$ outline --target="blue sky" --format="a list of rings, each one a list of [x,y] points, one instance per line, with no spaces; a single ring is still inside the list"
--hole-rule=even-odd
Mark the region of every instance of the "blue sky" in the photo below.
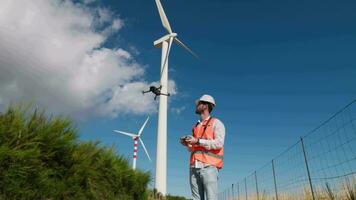
[[[356,97],[356,11],[356,3],[352,1],[223,1],[162,1],[173,30],[199,55],[200,59],[196,60],[175,45],[170,56],[170,78],[177,82],[178,94],[170,99],[169,108],[183,108],[180,114],[170,111],[168,118],[168,192],[189,197],[188,172],[188,161],[189,155],[178,142],[178,137],[189,133],[198,116],[194,115],[194,100],[204,93],[212,94],[218,103],[213,115],[221,119],[226,126],[225,157],[225,166],[220,173],[220,188],[222,189],[243,178],[270,160],[298,140],[300,136],[305,134]],[[129,46],[134,46],[140,53],[137,57],[140,63],[148,64],[146,78],[153,81],[159,79],[160,51],[152,46],[154,40],[165,34],[153,1],[121,1],[102,1],[97,4],[108,6],[122,17],[126,24],[118,38],[114,36],[108,41],[107,46],[114,46],[118,43]],[[99,139],[105,144],[116,144],[118,152],[131,159],[133,144],[131,139],[112,134],[111,129],[130,130],[138,130],[146,116],[131,116],[125,115],[111,120],[102,118],[79,124],[82,139]],[[157,114],[151,114],[151,118],[143,137],[151,156],[155,158],[157,120]],[[155,160],[150,164],[146,158],[140,146],[138,168],[151,171],[154,178]]]
[[[223,122],[226,128],[225,153],[225,165],[220,174],[220,190],[225,188],[247,176],[284,150],[356,97],[356,1],[265,1],[227,0],[213,1],[163,0],[162,3],[173,30],[178,33],[179,38],[188,45],[199,55],[199,60],[195,59],[177,46],[173,46],[169,62],[169,78],[176,82],[177,94],[169,98],[168,133],[168,193],[190,197],[190,190],[188,182],[188,164],[189,154],[178,142],[179,137],[190,133],[192,126],[198,118],[194,113],[194,101],[205,93],[213,95],[218,103],[212,114]],[[139,64],[145,71],[131,74],[129,81],[142,80],[148,83],[158,81],[161,50],[153,47],[153,41],[166,34],[160,20],[154,0],[97,0],[87,5],[92,9],[106,8],[112,11],[111,15],[120,18],[123,23],[118,26],[110,25],[111,34],[102,33],[96,38],[86,34],[83,40],[104,41],[93,44],[93,49],[104,47],[111,49],[121,48],[130,53],[134,60],[124,60],[129,69]],[[139,112],[140,106],[144,107],[151,104],[131,104],[127,102],[119,106],[131,108],[112,115],[96,115],[76,121],[81,140],[101,140],[103,145],[115,145],[118,153],[132,160],[133,142],[130,138],[112,133],[113,129],[137,131],[149,114],[151,118],[143,134],[143,139],[153,160],[151,164],[139,145],[137,168],[150,172],[155,177],[155,164],[157,124],[157,113],[149,109],[142,108],[143,112]],[[65,89],[52,91],[52,84],[56,85],[56,78],[49,84],[38,84],[35,76],[23,73],[16,74],[18,91],[10,84],[5,88],[12,73],[11,69],[4,66],[10,64],[13,48],[19,55],[26,56],[22,48],[28,46],[34,53],[43,46],[32,48],[31,40],[43,44],[38,32],[31,32],[31,37],[19,36],[20,45],[5,49],[13,35],[9,29],[5,36],[0,30],[0,38],[8,38],[0,42],[0,90],[0,108],[13,99],[26,99],[33,95],[45,106],[49,107],[47,100],[58,94],[75,94],[72,90]],[[78,95],[79,103],[74,105],[69,99],[77,97],[68,95],[67,99],[55,98],[60,107],[70,109],[82,106],[86,112],[94,107],[89,102],[98,99]],[[2,13],[0,5],[0,27],[7,27],[4,22],[18,23]],[[78,16],[72,16],[78,25],[77,30],[89,30],[86,21],[77,20]],[[57,23],[51,23],[45,28],[47,35],[55,30]],[[54,55],[55,64],[62,60],[57,57],[58,53],[37,57],[40,60]],[[36,87],[27,87],[23,80],[36,83]],[[31,7],[31,1],[24,4],[19,3],[18,7]],[[66,13],[64,8],[62,20],[76,12]],[[48,92],[43,95],[34,88],[43,87],[41,91]],[[74,50],[77,43],[72,41],[69,46]],[[28,58],[24,63],[32,63],[35,58]],[[103,19],[103,27],[112,21]],[[50,58],[43,63],[54,64]],[[79,15],[91,19],[81,11]],[[41,10],[53,8],[48,5]],[[80,87],[77,91],[88,91]],[[70,3],[66,8],[74,8]],[[16,63],[23,58],[15,58]],[[130,115],[131,110],[137,111]],[[125,93],[119,93],[125,98]]]

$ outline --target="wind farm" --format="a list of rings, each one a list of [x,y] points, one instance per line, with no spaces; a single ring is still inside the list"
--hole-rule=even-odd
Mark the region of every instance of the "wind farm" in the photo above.
[[[198,0],[190,1],[168,0],[34,0],[30,1],[0,0],[0,199],[187,200],[213,199],[222,200],[354,200],[356,196],[356,74],[356,1],[234,1]]]

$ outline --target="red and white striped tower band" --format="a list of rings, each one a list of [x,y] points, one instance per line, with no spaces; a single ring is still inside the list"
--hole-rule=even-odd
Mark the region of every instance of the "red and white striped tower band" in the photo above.
[[[135,137],[134,140],[134,146],[133,161],[133,169],[136,169],[136,163],[137,155],[138,141],[139,137]]]

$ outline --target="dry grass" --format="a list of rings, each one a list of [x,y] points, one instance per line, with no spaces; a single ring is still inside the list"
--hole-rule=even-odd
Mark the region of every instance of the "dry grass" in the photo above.
[[[315,198],[317,200],[356,200],[356,181],[354,178],[351,182],[348,178],[344,182],[337,185],[332,185],[327,182],[322,185],[317,186],[314,190]],[[299,193],[297,191],[295,194],[279,192],[278,196],[278,200],[312,200],[313,198],[309,186],[304,186]],[[257,199],[257,195],[248,195],[248,200],[276,200],[274,192],[267,194],[264,190]],[[236,198],[225,199],[228,200],[245,200],[245,196],[239,198],[235,197]]]
[[[346,195],[345,195],[347,200],[356,200],[356,185],[355,181],[346,181],[346,183],[344,185],[346,191]]]

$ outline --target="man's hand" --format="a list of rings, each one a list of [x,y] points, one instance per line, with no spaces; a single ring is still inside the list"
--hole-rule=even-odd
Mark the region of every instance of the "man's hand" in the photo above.
[[[198,138],[193,137],[189,137],[186,141],[187,143],[193,145],[193,144],[197,144],[198,142]]]
[[[184,136],[180,138],[180,143],[185,146],[188,147],[192,147],[192,145],[197,143],[198,141],[198,139],[193,137],[194,136],[188,135],[186,136]]]
[[[186,146],[190,145],[187,143],[187,138],[192,137],[190,136],[186,135],[188,136],[182,136],[180,139],[180,143],[185,146]]]
[[[180,143],[185,146],[189,145],[188,144],[185,140],[180,140]]]

